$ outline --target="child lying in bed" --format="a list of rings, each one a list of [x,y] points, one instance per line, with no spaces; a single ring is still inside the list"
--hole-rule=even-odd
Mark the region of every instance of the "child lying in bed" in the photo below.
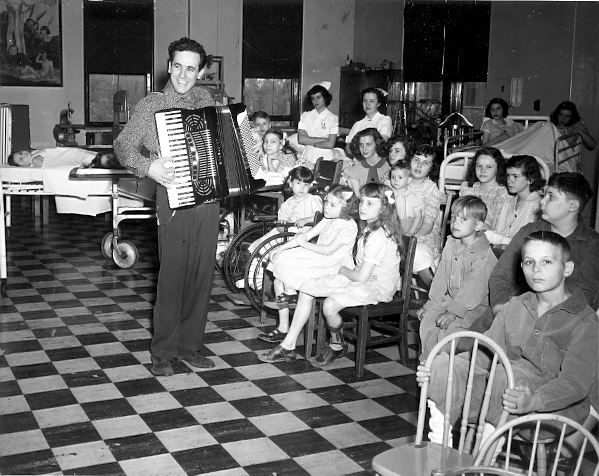
[[[30,151],[25,150],[14,152],[8,156],[7,163],[11,166],[41,168],[46,155],[57,149],[55,148]],[[110,169],[115,168],[122,168],[117,159],[115,154],[111,153],[103,153],[99,152],[93,157],[88,155],[82,156],[82,158],[80,166],[86,168],[106,168]]]

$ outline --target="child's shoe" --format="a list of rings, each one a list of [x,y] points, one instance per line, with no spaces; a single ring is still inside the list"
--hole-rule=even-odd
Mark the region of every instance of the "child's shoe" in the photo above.
[[[348,350],[348,345],[344,341],[342,349],[338,350],[334,350],[327,344],[322,351],[317,356],[310,360],[311,364],[315,367],[321,368],[322,367],[326,367],[332,364],[336,360],[343,357],[347,354]]]
[[[275,343],[282,342],[285,338],[287,335],[287,333],[279,331],[278,329],[274,329],[274,330],[267,334],[262,334],[258,335],[258,339],[262,340],[269,343]]]
[[[287,350],[280,345],[278,345],[272,349],[264,354],[258,355],[258,359],[262,362],[268,363],[289,362],[293,362],[297,360],[297,355],[295,349],[291,350]]]

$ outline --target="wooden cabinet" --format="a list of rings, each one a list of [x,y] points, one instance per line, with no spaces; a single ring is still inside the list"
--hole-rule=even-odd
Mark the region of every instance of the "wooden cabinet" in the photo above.
[[[389,93],[387,97],[387,106],[379,108],[379,112],[389,115],[394,119],[394,112],[397,103],[401,100],[402,90],[402,77],[401,70],[384,69],[372,70],[352,70],[349,68],[342,68],[340,75],[339,115],[340,127],[351,128],[354,123],[364,117],[364,112],[362,108],[362,100],[360,93],[362,90],[370,87],[383,89]]]

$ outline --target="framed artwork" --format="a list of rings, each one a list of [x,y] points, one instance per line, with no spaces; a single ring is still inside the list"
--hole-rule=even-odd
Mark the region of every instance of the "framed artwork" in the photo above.
[[[223,74],[223,56],[214,56],[212,64],[210,68],[206,67],[204,73],[200,79],[200,84],[208,84],[221,83],[224,81]]]
[[[92,126],[113,126],[113,99],[116,92],[120,90],[126,91],[127,106],[132,114],[137,103],[149,93],[150,87],[150,75],[130,75],[108,74],[99,74],[91,73],[87,75],[86,90],[86,123]]]
[[[0,86],[15,86],[58,87],[63,86],[61,10],[61,0],[47,0],[38,2],[6,0],[0,0]]]

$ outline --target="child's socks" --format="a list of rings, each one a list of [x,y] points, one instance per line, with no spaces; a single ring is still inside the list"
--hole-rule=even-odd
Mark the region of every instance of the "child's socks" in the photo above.
[[[489,438],[496,429],[496,427],[485,421],[481,442],[481,447]],[[494,464],[497,458],[501,452],[505,441],[505,437],[500,437],[496,448],[494,452],[491,464]]]
[[[444,415],[437,408],[435,403],[428,398],[427,403],[429,408],[430,414],[429,424],[430,430],[428,437],[431,442],[442,445],[443,443]],[[453,444],[451,432],[453,427],[450,424],[449,433],[449,443],[450,448]]]

